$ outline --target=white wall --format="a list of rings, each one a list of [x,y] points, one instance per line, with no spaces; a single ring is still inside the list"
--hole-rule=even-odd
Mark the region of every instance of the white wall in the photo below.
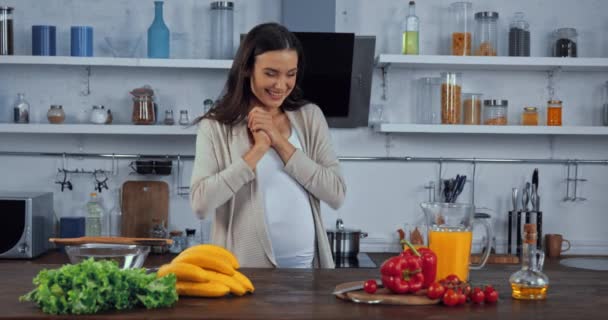
[[[102,104],[112,109],[117,122],[128,123],[131,105],[128,90],[149,83],[159,95],[160,108],[187,109],[192,117],[200,112],[203,99],[217,96],[225,76],[223,71],[92,68],[90,95],[81,95],[87,72],[81,67],[28,67],[0,66],[0,122],[10,122],[12,101],[17,92],[24,92],[32,107],[33,121],[46,122],[45,114],[50,104],[62,104],[73,123],[82,119],[93,104]],[[476,170],[475,204],[490,209],[499,245],[504,243],[511,188],[521,186],[536,166],[540,169],[540,192],[544,214],[544,232],[563,233],[572,243],[574,253],[608,254],[607,207],[608,169],[603,166],[581,166],[578,173],[589,181],[579,185],[579,193],[589,201],[573,203],[561,201],[565,194],[565,165],[514,165],[478,164]],[[438,164],[432,163],[344,162],[343,167],[348,187],[347,198],[343,207],[335,212],[324,206],[323,214],[327,228],[333,226],[337,217],[343,218],[347,227],[363,229],[371,235],[362,242],[362,250],[374,251],[395,250],[396,228],[418,219],[421,212],[417,204],[427,199],[427,191],[422,187],[432,180],[438,181]],[[604,137],[570,137],[467,135],[378,135],[367,128],[331,130],[340,156],[396,156],[608,159],[608,140]],[[55,24],[58,28],[58,55],[68,55],[69,25],[89,24],[95,27],[95,54],[101,56],[109,56],[103,37],[144,33],[153,17],[153,1],[117,0],[94,1],[90,0],[13,0],[4,2],[15,7],[16,54],[30,54],[31,24]],[[590,0],[481,1],[474,1],[474,9],[499,11],[503,25],[502,32],[506,34],[506,24],[514,11],[523,10],[531,24],[534,56],[546,55],[548,32],[559,27],[573,26],[579,30],[579,55],[585,57],[608,57],[608,41],[602,36],[608,27],[603,14],[608,8],[608,1]],[[194,154],[194,137],[122,137],[1,134],[0,151],[96,152]],[[93,185],[93,180],[85,176],[74,180],[76,191],[62,193],[53,182],[61,158],[0,157],[0,190],[46,190],[55,192],[55,206],[58,216],[74,215],[82,208]],[[337,1],[337,31],[377,36],[376,53],[399,53],[400,44],[400,26],[406,11],[405,2],[394,0],[367,1],[359,0]],[[484,92],[485,96],[509,99],[510,119],[515,120],[524,105],[544,106],[547,99],[546,74],[542,72],[468,72],[464,70],[464,91]],[[165,2],[165,19],[174,37],[185,40],[172,42],[178,58],[208,57],[209,31],[207,1],[174,0]],[[600,125],[601,86],[608,78],[607,73],[558,73],[557,94],[564,102],[564,122],[569,125]],[[382,101],[379,71],[374,74],[372,103],[384,106],[391,122],[412,122],[414,95],[411,81],[421,76],[438,75],[438,71],[424,70],[390,69],[389,74],[389,97]],[[450,1],[419,1],[417,11],[422,23],[421,50],[423,54],[444,54],[445,11]],[[235,36],[264,21],[280,21],[280,0],[236,1]],[[167,178],[172,190],[170,218],[170,228],[197,227],[199,223],[191,212],[186,198],[175,195],[176,180],[175,176]],[[111,161],[68,159],[69,168],[111,168]],[[444,178],[462,173],[472,176],[472,165],[444,164]],[[128,173],[127,161],[120,161],[120,173],[109,180],[112,186],[118,186],[128,179],[141,179]],[[469,183],[462,194],[463,200],[472,197]],[[190,163],[183,175],[183,183],[189,183]],[[141,46],[140,55],[145,52],[145,36]],[[113,200],[105,199],[110,207]]]

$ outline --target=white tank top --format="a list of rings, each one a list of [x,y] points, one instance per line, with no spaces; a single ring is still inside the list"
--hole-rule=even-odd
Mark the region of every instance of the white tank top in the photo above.
[[[311,208],[306,190],[294,179],[283,170],[284,164],[279,155],[271,148],[258,163],[256,168],[258,184],[263,198],[265,213],[273,250],[278,267],[285,268],[311,268],[314,255],[315,232]],[[297,149],[302,149],[299,139],[292,128],[288,141]]]

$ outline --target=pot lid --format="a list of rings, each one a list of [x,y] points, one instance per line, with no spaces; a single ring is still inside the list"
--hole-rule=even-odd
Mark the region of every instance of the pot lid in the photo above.
[[[344,225],[342,219],[337,219],[336,222],[336,228],[334,229],[327,229],[327,232],[336,233],[342,233],[346,234],[355,233],[359,233],[362,231],[359,229],[352,229],[344,228]]]

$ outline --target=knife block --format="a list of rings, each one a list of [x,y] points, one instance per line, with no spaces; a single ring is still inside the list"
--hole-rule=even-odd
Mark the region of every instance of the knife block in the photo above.
[[[508,225],[507,254],[513,254],[513,248],[515,248],[515,254],[519,257],[521,256],[522,244],[522,233],[523,223],[531,223],[533,216],[537,227],[537,249],[542,250],[542,211],[525,211],[520,210],[516,211],[509,211],[508,216]],[[513,243],[513,235],[515,232],[515,246]]]

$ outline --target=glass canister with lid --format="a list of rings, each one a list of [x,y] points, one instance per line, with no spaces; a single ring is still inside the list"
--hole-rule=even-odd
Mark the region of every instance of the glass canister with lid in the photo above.
[[[154,124],[156,121],[155,109],[154,100],[154,91],[147,85],[143,87],[134,89],[130,92],[133,96],[132,122],[137,125],[147,125]]]
[[[484,125],[508,125],[508,100],[486,99],[484,102]]]
[[[461,97],[462,89],[462,74],[458,72],[444,72],[440,74],[442,79],[441,88],[441,124],[460,124],[462,115]]]
[[[577,30],[574,28],[560,28],[555,30],[553,34],[553,57],[577,57],[578,53],[577,52]]]
[[[475,13],[476,29],[474,39],[475,39],[474,43],[474,55],[479,56],[497,56],[497,47],[498,43],[497,36],[497,24],[499,16],[498,12],[486,11]]]
[[[51,105],[48,111],[47,112],[47,118],[50,124],[60,124],[64,122],[65,118],[65,113],[61,105]]]
[[[211,3],[211,59],[233,59],[233,19],[234,2],[230,1],[215,1]]]
[[[451,47],[450,51],[452,55],[463,56],[471,56],[472,38],[472,2],[455,2],[450,5],[449,10],[451,17],[451,26],[450,31]]]

